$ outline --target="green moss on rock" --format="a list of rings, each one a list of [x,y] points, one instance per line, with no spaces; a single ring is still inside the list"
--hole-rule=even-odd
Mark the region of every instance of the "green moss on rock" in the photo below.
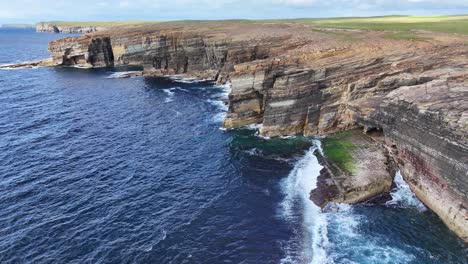
[[[351,138],[353,131],[342,131],[328,137],[323,140],[323,150],[325,155],[327,159],[337,165],[340,169],[351,175],[356,171],[355,163],[351,154],[351,151],[356,148],[352,142]]]

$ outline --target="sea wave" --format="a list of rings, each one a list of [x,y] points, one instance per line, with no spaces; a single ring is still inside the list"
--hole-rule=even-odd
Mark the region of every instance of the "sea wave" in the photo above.
[[[327,234],[327,215],[321,212],[321,208],[314,204],[310,199],[310,191],[316,188],[317,178],[320,174],[322,167],[314,154],[315,150],[321,147],[320,142],[314,139],[314,145],[296,165],[289,175],[282,183],[282,187],[285,197],[281,205],[281,215],[286,220],[290,220],[293,218],[300,217],[302,222],[303,228],[308,231],[304,236],[301,243],[302,252],[300,254],[294,253],[298,251],[292,244],[285,248],[286,256],[281,263],[295,263],[299,262],[314,263],[334,263],[327,254],[327,249],[330,244]],[[296,210],[304,212],[301,217],[295,214]]]
[[[378,237],[373,237],[359,228],[369,220],[363,216],[355,212],[353,206],[341,204],[333,204],[328,207],[327,217],[329,227],[335,235],[329,251],[330,263],[394,263],[409,263],[415,260],[415,256],[406,252],[402,249],[397,247],[392,247],[390,243],[386,242],[384,238]]]
[[[404,180],[400,171],[399,170],[396,174],[394,181],[397,187],[391,192],[392,200],[388,201],[385,205],[393,206],[409,208],[415,208],[421,212],[427,210],[423,203],[419,201],[411,190],[409,186]]]
[[[115,72],[106,77],[106,78],[110,79],[114,79],[119,78],[127,77],[131,74],[135,73],[139,73],[141,71],[124,71],[120,72]]]
[[[196,83],[207,82],[212,81],[210,80],[199,79],[193,78],[180,76],[174,75],[166,75],[165,77],[171,80],[182,83],[188,83],[188,84],[192,83]]]
[[[163,92],[167,94],[167,97],[165,99],[165,103],[168,103],[173,101],[174,99],[175,92],[173,91],[178,87],[173,87],[175,88],[163,89]]]
[[[282,189],[285,197],[280,206],[280,216],[288,222],[302,223],[302,228],[298,229],[298,237],[293,239],[284,248],[286,256],[282,259],[281,263],[318,263],[322,264],[339,263],[395,263],[394,261],[401,263],[407,263],[414,260],[415,256],[399,247],[394,247],[377,237],[370,237],[368,233],[362,232],[359,228],[369,220],[363,215],[356,213],[353,206],[342,204],[329,204],[324,212],[310,200],[310,191],[317,187],[317,179],[322,168],[314,154],[315,151],[322,152],[320,140],[313,140],[314,146],[298,161],[289,175],[282,183]]]

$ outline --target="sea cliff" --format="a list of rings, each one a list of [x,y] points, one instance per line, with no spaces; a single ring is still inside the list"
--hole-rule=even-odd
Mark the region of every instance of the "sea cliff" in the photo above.
[[[322,31],[300,23],[250,23],[235,21],[218,22],[174,23],[121,27],[51,42],[49,48],[55,65],[94,67],[129,65],[141,65],[145,67],[144,75],[183,75],[212,80],[220,83],[231,82],[232,91],[229,97],[229,109],[223,125],[228,129],[252,124],[263,124],[259,134],[268,137],[303,134],[308,136],[326,135],[350,128],[379,133],[378,146],[373,150],[380,155],[379,162],[385,163],[388,156],[400,169],[405,179],[417,196],[443,220],[459,236],[468,242],[468,144],[467,140],[468,122],[468,37],[439,33],[409,40],[387,38],[388,32],[345,30]],[[370,183],[373,195],[362,195],[363,199],[338,200],[351,203],[362,201],[389,189],[388,181],[375,178]],[[384,186],[371,185],[384,181]]]
[[[71,23],[70,24],[57,22],[40,22],[35,25],[36,31],[36,32],[53,33],[76,33],[80,34],[93,32],[103,30],[107,28],[108,27],[103,26],[89,25],[81,25],[77,24],[75,25]]]

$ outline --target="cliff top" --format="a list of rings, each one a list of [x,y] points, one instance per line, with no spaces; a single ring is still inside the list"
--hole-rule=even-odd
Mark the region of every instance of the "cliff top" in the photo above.
[[[413,31],[427,31],[445,33],[449,33],[468,34],[468,15],[459,15],[455,16],[392,16],[370,17],[325,18],[309,18],[287,19],[253,20],[226,20],[220,21],[186,20],[168,22],[162,21],[91,21],[87,22],[71,21],[59,21],[41,22],[37,23],[48,23],[52,25],[66,27],[87,27],[91,26],[100,27],[132,26],[164,23],[177,24],[206,24],[232,22],[251,24],[292,23],[307,25],[319,28],[333,28],[357,30],[394,31],[412,32]]]

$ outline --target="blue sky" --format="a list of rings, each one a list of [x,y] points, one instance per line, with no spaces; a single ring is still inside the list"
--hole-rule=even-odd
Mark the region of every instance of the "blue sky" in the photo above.
[[[102,21],[109,20],[169,20],[192,19],[268,18],[321,17],[352,16],[371,16],[397,14],[428,15],[461,14],[468,13],[468,0],[81,0],[77,1],[67,0],[0,0],[0,23],[33,23],[39,21],[57,20],[80,21],[98,20]]]

